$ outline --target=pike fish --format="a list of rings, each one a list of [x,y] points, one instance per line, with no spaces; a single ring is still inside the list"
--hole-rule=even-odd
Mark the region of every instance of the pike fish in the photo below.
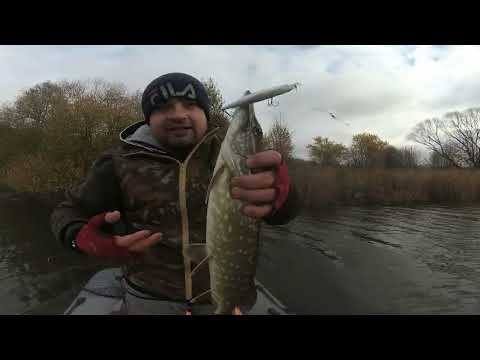
[[[236,108],[233,114],[218,156],[212,179],[209,186],[207,198],[207,219],[206,246],[210,276],[210,288],[212,299],[216,307],[215,314],[223,314],[227,315],[243,313],[247,313],[256,304],[257,292],[255,281],[259,244],[260,220],[250,218],[241,212],[243,202],[230,197],[230,184],[233,177],[252,174],[246,163],[247,157],[260,151],[260,145],[263,135],[262,129],[255,115],[253,103],[293,90],[296,86],[285,85],[279,92],[279,87],[265,90],[253,94],[247,91],[242,98],[232,104]]]

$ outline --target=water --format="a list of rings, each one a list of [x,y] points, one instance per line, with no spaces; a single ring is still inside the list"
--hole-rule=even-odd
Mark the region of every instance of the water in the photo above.
[[[385,207],[342,207],[314,215],[299,217],[287,226],[266,229],[265,236],[271,240],[264,243],[264,254],[271,254],[263,261],[262,278],[270,280],[270,287],[299,313],[319,314],[480,314],[480,240],[478,236],[480,229],[480,207],[445,207],[431,206],[413,208]]]
[[[0,200],[0,314],[14,314],[27,313],[56,314],[61,312],[71,300],[91,274],[102,267],[97,259],[93,260],[81,255],[71,254],[63,249],[53,238],[48,225],[50,209],[37,202],[21,200]]]
[[[264,226],[262,232],[262,253],[258,277],[272,292],[298,314],[480,314],[479,294],[480,264],[480,224],[477,220],[480,216],[480,207],[446,207],[430,206],[413,208],[385,207],[341,207],[310,215],[302,215],[286,226],[271,227]],[[97,271],[109,264],[68,252],[55,242],[48,226],[49,209],[36,202],[21,200],[0,200],[0,314],[61,314],[87,280]]]

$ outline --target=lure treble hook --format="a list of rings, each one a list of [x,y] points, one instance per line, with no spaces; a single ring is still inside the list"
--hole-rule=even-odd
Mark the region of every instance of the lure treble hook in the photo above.
[[[279,106],[279,102],[277,101],[278,102],[274,103],[273,97],[269,99],[267,103],[268,106],[277,107]]]

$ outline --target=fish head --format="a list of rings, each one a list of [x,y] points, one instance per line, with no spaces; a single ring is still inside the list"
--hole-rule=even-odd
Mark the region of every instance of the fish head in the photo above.
[[[226,135],[230,144],[234,146],[239,155],[247,156],[256,152],[263,137],[263,132],[260,124],[255,114],[253,103],[240,106],[236,109],[231,119],[229,128]],[[250,94],[249,90],[245,94],[246,95]]]
[[[241,168],[240,174],[245,174],[247,171],[245,162],[247,157],[258,152],[260,148],[263,136],[263,132],[260,124],[255,114],[253,103],[240,106],[236,109],[232,116],[228,130],[224,140],[225,152],[227,156],[227,162],[233,163],[237,169]],[[249,90],[245,94],[246,95],[250,94]]]

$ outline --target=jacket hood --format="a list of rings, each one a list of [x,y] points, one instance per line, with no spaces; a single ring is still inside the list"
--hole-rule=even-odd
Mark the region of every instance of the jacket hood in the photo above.
[[[144,148],[150,151],[165,153],[167,152],[165,148],[155,138],[152,133],[149,125],[145,121],[141,121],[136,123],[129,126],[122,131],[119,136],[121,141],[128,144]]]
[[[150,126],[145,121],[141,121],[130,125],[120,132],[119,137],[121,142],[138,147],[142,148],[155,153],[167,154],[168,150],[153,136]],[[209,125],[205,136],[210,136],[208,135],[215,132],[220,129],[216,126]]]

